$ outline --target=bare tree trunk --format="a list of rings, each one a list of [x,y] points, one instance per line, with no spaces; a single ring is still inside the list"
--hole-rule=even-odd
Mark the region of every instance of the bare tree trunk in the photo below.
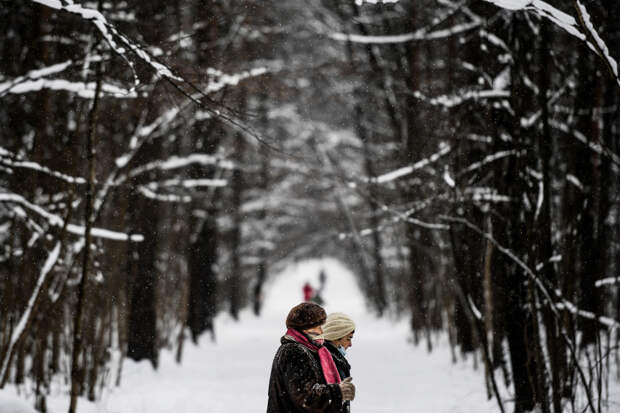
[[[103,379],[100,373],[101,369],[104,368],[104,354],[110,343],[106,344],[105,331],[112,331],[113,327],[110,316],[114,313],[111,310],[110,300],[111,293],[105,293],[103,298],[99,293],[98,304],[91,311],[93,314],[91,321],[91,336],[92,340],[91,345],[91,364],[89,372],[88,389],[88,401],[96,401],[97,384],[100,379],[103,384]],[[105,311],[97,317],[96,309],[104,309]]]
[[[543,264],[541,272],[548,285],[557,288],[557,277],[551,259],[553,255],[552,232],[552,218],[551,209],[552,205],[551,176],[550,164],[551,160],[553,143],[549,123],[549,106],[547,101],[550,81],[548,68],[550,64],[550,47],[551,39],[549,33],[548,23],[543,21],[540,28],[540,43],[538,57],[539,82],[538,103],[540,107],[542,127],[538,139],[538,148],[541,171],[542,169],[543,202],[541,206],[540,216],[534,224],[537,229],[539,247],[538,261]],[[562,409],[562,376],[564,368],[565,352],[563,341],[559,337],[559,328],[558,321],[552,313],[548,303],[542,302],[542,314],[545,326],[547,351],[550,359],[552,404],[554,413],[561,413]]]
[[[604,118],[604,123],[603,142],[616,154],[620,154],[620,106],[620,99],[617,93],[617,86],[613,79],[608,79],[608,85],[606,89],[606,97],[605,106],[611,108],[616,108]],[[607,13],[606,20],[606,33],[608,44],[610,50],[620,50],[620,28],[617,23],[620,18],[620,2],[612,0],[603,0],[603,5]],[[620,380],[620,335],[616,330],[614,342],[617,373],[617,376]],[[615,308],[609,308],[615,314],[616,320],[620,319],[620,284],[616,287],[615,302]],[[616,248],[615,254],[608,258],[613,262],[613,265],[617,274],[620,269],[620,249]],[[616,224],[614,231],[609,236],[617,241],[620,235],[620,230]],[[620,191],[620,186],[617,181],[611,188],[615,188],[616,192]],[[601,191],[610,189],[601,184]]]
[[[515,393],[515,413],[519,413],[532,410],[536,403],[537,389],[535,377],[537,370],[535,350],[530,340],[535,339],[532,329],[532,319],[535,315],[528,311],[528,294],[525,275],[514,263],[502,256],[504,270],[498,273],[502,279],[500,288],[504,289],[506,306],[506,336],[508,340]],[[520,151],[526,147],[526,138],[521,129],[520,120],[526,105],[523,80],[522,65],[526,62],[525,57],[526,53],[525,40],[523,36],[525,24],[521,16],[513,15],[510,25],[510,44],[515,58],[510,70],[511,106],[515,113],[506,123],[512,135],[511,142],[502,145],[508,145],[508,149]],[[497,219],[494,228],[499,228],[500,239],[506,239],[510,250],[521,256],[526,255],[531,242],[529,232],[525,218],[518,207],[511,205],[509,210],[505,211],[506,220]],[[500,193],[506,193],[520,205],[522,197],[526,192],[525,178],[521,176],[520,171],[525,169],[524,158],[510,157],[502,169],[503,176],[499,175],[495,177]]]
[[[139,361],[147,358],[156,369],[158,362],[156,312],[156,296],[157,272],[155,264],[158,241],[157,227],[159,220],[159,212],[154,200],[145,199],[134,191],[131,196],[130,207],[135,228],[134,232],[140,233],[144,238],[142,242],[131,244],[133,250],[129,257],[131,264],[131,272],[134,276],[130,292],[130,305],[128,327],[127,357]]]
[[[493,244],[487,239],[484,257],[483,276],[483,282],[484,322],[484,335],[485,333],[487,343],[491,342],[491,346],[495,346],[495,341],[497,338],[493,339],[493,328],[494,310],[492,284],[492,270]],[[485,377],[487,377],[487,394],[490,399],[491,391],[490,384],[488,379],[494,372],[493,360],[489,363],[485,363]],[[489,217],[487,219],[487,225],[486,232],[492,235],[492,223]]]
[[[256,281],[253,289],[252,296],[253,310],[256,316],[260,314],[263,302],[263,287],[266,280],[268,267],[267,256],[267,250],[265,246],[261,245],[258,252],[259,260],[256,270]],[[260,175],[258,188],[262,194],[266,194],[269,187],[270,176],[269,169],[269,153],[268,149],[265,145],[261,145],[259,149],[260,165]],[[266,101],[267,97],[265,93],[260,93],[259,109],[260,122],[264,132],[268,126],[268,110]],[[262,225],[267,225],[267,199],[258,213],[258,220]],[[266,243],[270,240],[264,240]]]
[[[35,406],[39,412],[46,413],[47,408],[46,403],[46,390],[48,386],[46,379],[45,369],[46,363],[47,347],[46,343],[49,330],[46,326],[41,326],[37,330],[37,337],[35,337],[33,345],[34,355],[32,362],[32,375],[35,380]]]
[[[217,234],[216,211],[212,207],[206,211],[207,215],[205,218],[195,242],[191,244],[189,261],[190,267],[189,306],[188,323],[192,336],[192,340],[196,343],[200,335],[206,331],[210,331],[213,339],[214,335],[213,319],[216,313],[216,277],[215,266],[217,262]]]
[[[594,174],[593,156],[591,151],[586,151],[580,146],[573,145],[574,157],[571,170],[567,171],[577,178],[580,183],[580,187],[573,198],[576,221],[574,224],[575,234],[571,242],[575,243],[576,259],[572,268],[577,273],[572,277],[577,279],[579,308],[596,314],[600,314],[598,291],[594,284],[598,275],[596,263],[596,252],[593,247],[596,243],[595,224],[595,196],[596,186]],[[585,136],[587,145],[599,139],[598,132],[598,126],[593,117],[593,109],[598,103],[600,89],[596,77],[592,70],[592,61],[594,57],[585,45],[581,45],[577,64],[577,75],[579,79],[579,85],[577,89],[574,108],[575,120],[574,128]],[[577,325],[582,334],[581,345],[594,344],[598,333],[598,321],[578,318]]]
[[[372,251],[374,266],[373,270],[374,274],[374,294],[375,304],[380,317],[387,306],[387,302],[384,277],[381,232],[380,228],[381,222],[380,216],[381,212],[378,202],[378,194],[374,185],[370,184],[369,190],[370,224],[373,229],[372,240],[373,240]],[[363,146],[365,169],[368,176],[371,177],[375,175],[372,159],[372,154],[367,133],[363,127],[362,110],[358,103],[355,109],[356,129],[359,138],[362,142]]]
[[[231,274],[229,283],[230,314],[237,321],[240,309],[241,280],[242,276],[241,257],[242,240],[243,236],[242,231],[243,219],[241,211],[242,201],[242,196],[244,188],[244,181],[243,172],[239,167],[233,171],[232,184],[233,197],[232,202],[232,213],[233,223],[231,269]],[[245,140],[240,132],[235,135],[236,146],[236,152],[235,156],[237,165],[242,165],[245,153]]]
[[[71,365],[71,393],[69,409],[69,413],[75,413],[77,406],[77,398],[81,392],[83,376],[79,358],[82,348],[82,316],[87,298],[91,243],[92,214],[95,176],[95,155],[96,135],[98,116],[98,106],[102,82],[102,74],[101,63],[96,63],[96,89],[92,107],[89,116],[89,125],[87,135],[87,145],[86,149],[88,168],[88,179],[86,192],[84,222],[85,220],[85,229],[81,279],[78,290],[77,306],[74,319],[74,329]]]

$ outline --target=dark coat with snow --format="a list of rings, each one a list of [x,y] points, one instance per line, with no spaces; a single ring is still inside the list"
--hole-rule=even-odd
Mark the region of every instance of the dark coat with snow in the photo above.
[[[338,384],[326,384],[321,367],[318,353],[295,341],[292,337],[284,336],[281,340],[281,344],[274,358],[269,385],[267,413],[341,413],[345,411],[342,401],[342,396]]]
[[[341,378],[341,380],[351,376],[351,367],[346,359],[340,352],[337,347],[330,342],[325,340],[325,346],[330,352],[334,361],[338,371]],[[350,402],[346,401],[342,411],[345,413],[350,413]]]
[[[351,376],[351,367],[346,359],[334,345],[330,342],[326,340],[325,346],[330,352],[340,375],[341,379],[344,379]]]

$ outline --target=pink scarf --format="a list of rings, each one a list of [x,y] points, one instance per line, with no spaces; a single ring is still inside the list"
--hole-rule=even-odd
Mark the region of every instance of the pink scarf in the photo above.
[[[340,383],[341,379],[331,354],[327,348],[321,345],[320,347],[308,340],[308,338],[295,329],[288,329],[286,334],[294,339],[299,343],[312,350],[318,352],[319,357],[322,370],[325,379],[328,384]]]

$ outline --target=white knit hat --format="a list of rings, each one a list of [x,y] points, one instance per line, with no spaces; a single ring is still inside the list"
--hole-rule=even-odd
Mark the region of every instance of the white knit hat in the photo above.
[[[350,317],[345,314],[341,313],[332,313],[327,316],[326,323],[322,326],[324,338],[329,341],[333,341],[341,339],[355,330],[355,325],[353,321]]]

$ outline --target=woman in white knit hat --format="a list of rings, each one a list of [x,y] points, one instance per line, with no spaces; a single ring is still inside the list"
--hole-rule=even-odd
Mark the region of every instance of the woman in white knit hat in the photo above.
[[[322,327],[325,341],[324,345],[330,352],[334,361],[340,376],[342,380],[350,376],[351,367],[345,357],[346,350],[352,346],[352,341],[355,330],[355,324],[351,318],[345,314],[341,313],[332,313],[327,316],[325,323]],[[349,401],[345,403],[345,411],[350,411]]]

